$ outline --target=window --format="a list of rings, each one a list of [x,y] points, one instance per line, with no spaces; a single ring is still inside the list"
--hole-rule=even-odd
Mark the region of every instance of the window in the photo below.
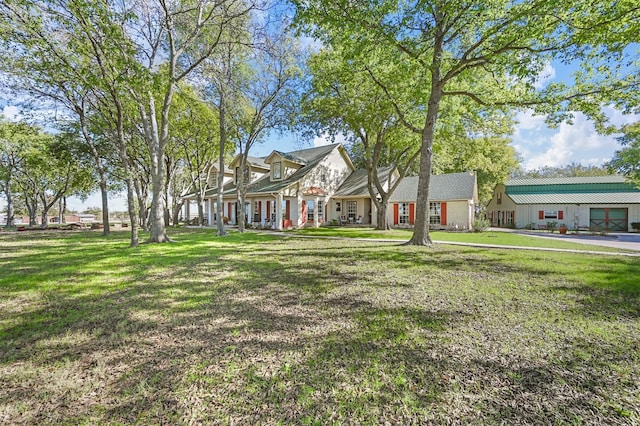
[[[357,202],[355,201],[347,201],[347,216],[351,219],[352,217],[354,221],[357,214]]]
[[[441,223],[441,203],[439,202],[430,202],[429,205],[429,223],[431,224],[435,224],[440,225]]]
[[[216,171],[212,171],[210,175],[209,187],[212,188],[217,188],[218,174]]]
[[[497,195],[497,204],[500,205],[502,204],[502,194],[500,191]]]
[[[254,201],[254,218],[253,222],[260,222],[261,220],[261,213],[260,211],[261,207],[261,203],[258,201]]]
[[[556,211],[545,211],[544,214],[544,219],[558,219],[558,212]]]
[[[273,179],[276,180],[282,179],[282,163],[280,162],[274,162],[272,165],[272,171]]]
[[[408,224],[410,223],[409,212],[409,203],[402,203],[398,204],[398,220],[399,224]]]
[[[324,210],[323,201],[319,199],[317,209],[317,213],[318,221],[324,221]]]
[[[341,210],[341,202],[336,202],[336,212],[340,212]]]
[[[505,225],[513,225],[514,223],[514,213],[516,212],[510,211],[506,211],[505,214]]]
[[[273,222],[277,221],[276,220],[276,203],[275,201],[271,203],[270,221]]]
[[[315,201],[311,200],[307,202],[307,220],[310,221],[314,221],[314,202]]]

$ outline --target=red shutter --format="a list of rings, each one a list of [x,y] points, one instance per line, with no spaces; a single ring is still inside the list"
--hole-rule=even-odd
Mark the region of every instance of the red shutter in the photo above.
[[[544,210],[543,212],[542,210],[538,212],[538,218],[541,220],[545,219],[544,218]]]
[[[267,221],[271,221],[271,203],[272,202],[268,201],[266,203],[266,219]]]
[[[394,212],[394,225],[398,225],[399,221],[399,206],[396,202],[393,206]]]
[[[414,203],[410,203],[409,206],[409,223],[412,225],[414,225],[415,219],[415,205]]]
[[[229,202],[228,205],[228,215],[227,217],[229,221],[231,221],[232,215],[232,205],[230,204],[233,204]]]
[[[258,222],[261,222],[262,218],[262,213],[261,215],[262,210],[262,206],[261,201],[258,201],[258,212],[257,210],[258,218]]]
[[[290,200],[286,200],[285,215],[285,219],[290,220]]]
[[[441,205],[441,225],[446,226],[447,224],[447,204],[446,202],[442,202]]]
[[[564,211],[560,210],[558,212],[558,218],[559,220],[563,220],[563,212]]]

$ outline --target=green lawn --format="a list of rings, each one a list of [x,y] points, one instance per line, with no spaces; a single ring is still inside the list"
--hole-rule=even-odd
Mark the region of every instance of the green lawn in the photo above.
[[[117,233],[106,239],[97,232],[0,233],[0,419],[3,424],[179,424],[196,423],[219,424],[638,424],[640,420],[640,263],[637,259],[615,256],[489,249],[442,245],[429,249],[372,241],[297,238],[248,233],[215,238],[213,229],[169,231],[176,243],[128,248],[128,233]]]

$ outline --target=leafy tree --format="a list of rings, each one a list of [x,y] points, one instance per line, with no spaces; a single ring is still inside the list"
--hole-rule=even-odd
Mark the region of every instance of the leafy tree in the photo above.
[[[616,151],[611,161],[606,164],[608,170],[623,174],[629,181],[640,187],[640,121],[623,127],[623,135],[617,139],[622,146],[622,149]]]
[[[407,127],[420,134],[421,151],[415,229],[409,244],[431,245],[428,229],[429,190],[434,144],[441,104],[448,97],[463,97],[466,101],[488,106],[502,105],[535,106],[541,111],[558,113],[562,111],[583,110],[592,116],[598,116],[598,104],[604,99],[629,99],[627,95],[637,89],[640,77],[636,69],[616,67],[633,54],[624,48],[636,40],[633,35],[639,30],[640,10],[633,2],[595,3],[587,0],[541,0],[536,2],[476,1],[459,2],[455,1],[396,2],[389,0],[371,3],[364,2],[310,0],[294,2],[297,7],[298,19],[328,44],[348,44],[368,51],[374,46],[396,53],[398,69],[394,80],[413,80],[418,94],[422,93],[422,123],[417,126],[406,120]],[[572,87],[554,83],[541,92],[536,89],[535,82],[540,72],[551,59],[580,62],[586,71]],[[390,87],[394,83],[375,76],[380,87]],[[407,111],[400,102],[395,102],[399,112]],[[419,70],[403,73],[404,66]],[[607,73],[606,81],[598,78]]]
[[[411,171],[416,161],[419,149],[416,139],[401,123],[392,104],[385,93],[369,78],[368,53],[356,59],[352,56],[347,56],[337,48],[329,48],[312,55],[307,64],[312,77],[304,102],[307,125],[318,131],[344,135],[351,143],[350,150],[355,164],[366,169],[368,192],[377,210],[377,229],[389,229],[386,213],[389,199],[405,175]],[[398,178],[394,179],[393,169],[398,171]]]
[[[533,170],[516,170],[512,175],[517,178],[547,178],[570,177],[599,176],[605,176],[611,173],[605,166],[601,167],[595,166],[584,166],[581,164],[575,162],[567,165],[555,167],[546,166]]]
[[[177,167],[182,165],[188,173],[186,180],[185,193],[174,194],[172,198],[178,198],[188,191],[196,193],[198,208],[198,222],[202,227],[204,219],[203,200],[206,191],[211,188],[211,178],[217,178],[215,161],[218,153],[219,124],[217,115],[210,105],[199,98],[195,91],[188,87],[183,87],[174,99],[174,108],[176,112],[172,118],[171,149],[175,155],[166,155],[167,161]]]
[[[297,108],[299,96],[296,86],[301,76],[301,70],[298,63],[300,54],[299,47],[284,29],[280,35],[271,32],[254,36],[252,42],[252,49],[248,51],[243,66],[245,72],[235,78],[235,106],[229,110],[229,123],[232,130],[230,136],[235,143],[239,158],[237,185],[238,205],[244,206],[248,183],[244,176],[248,176],[247,161],[250,151],[273,131],[286,129],[292,123],[294,112]],[[238,212],[238,230],[243,233],[245,225],[245,210],[241,207]]]

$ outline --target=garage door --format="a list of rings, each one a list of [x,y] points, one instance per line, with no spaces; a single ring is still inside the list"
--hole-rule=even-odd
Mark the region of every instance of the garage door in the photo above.
[[[624,208],[590,208],[590,226],[595,229],[601,229],[611,231],[628,231],[628,227],[627,223],[628,219],[628,209]]]

